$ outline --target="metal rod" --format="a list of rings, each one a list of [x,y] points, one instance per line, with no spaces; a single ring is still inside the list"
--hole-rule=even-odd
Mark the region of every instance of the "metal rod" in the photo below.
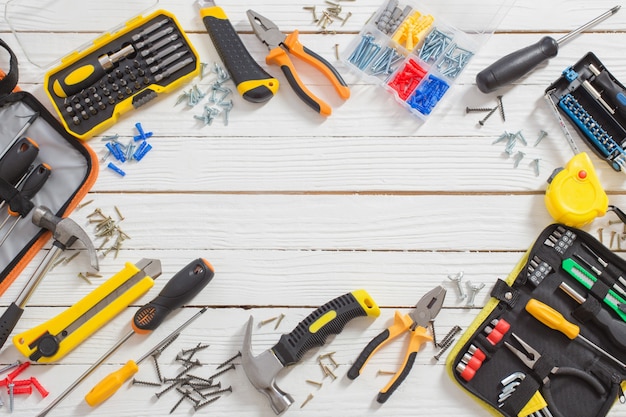
[[[14,303],[23,310],[28,300],[43,278],[52,267],[56,260],[63,250],[59,247],[53,244],[52,248],[50,250],[19,294]]]
[[[33,123],[39,116],[40,114],[39,112],[35,112],[34,114],[30,116],[30,117],[26,123],[18,132],[0,154],[0,159],[4,156],[9,149],[16,143]]]
[[[568,41],[575,36],[588,29],[592,27],[611,16],[617,12],[622,6],[618,5],[592,20],[576,29],[570,32],[557,40],[557,44],[559,45]]]

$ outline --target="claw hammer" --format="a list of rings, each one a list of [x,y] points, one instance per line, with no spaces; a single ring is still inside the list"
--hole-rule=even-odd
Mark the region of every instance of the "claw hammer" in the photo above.
[[[26,303],[40,282],[49,271],[61,252],[72,246],[77,240],[81,241],[88,250],[92,268],[99,270],[97,254],[93,244],[85,231],[73,220],[56,216],[50,209],[44,206],[38,206],[33,209],[32,221],[36,226],[51,230],[54,239],[51,249],[29,279],[15,301],[11,304],[0,318],[0,348],[3,346],[23,313]]]

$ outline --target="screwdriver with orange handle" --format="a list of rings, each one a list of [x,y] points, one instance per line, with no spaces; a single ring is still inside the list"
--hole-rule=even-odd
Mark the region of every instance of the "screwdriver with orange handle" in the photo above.
[[[68,395],[101,364],[135,333],[146,334],[156,329],[171,312],[188,302],[204,288],[212,279],[214,275],[214,270],[211,264],[204,259],[199,258],[191,262],[172,277],[161,291],[156,298],[143,306],[135,313],[131,325],[132,329],[104,354],[48,406],[36,416],[41,417],[45,415],[63,399]],[[87,401],[92,406],[104,401],[116,391],[126,379],[122,379],[112,384],[107,383],[113,379],[112,373],[96,386],[98,387],[106,380],[108,387],[105,394],[95,396],[99,401],[92,403]],[[135,370],[128,378],[134,374]]]
[[[598,346],[594,343],[580,334],[580,327],[566,320],[562,314],[550,306],[535,299],[530,299],[526,305],[525,310],[543,324],[552,329],[559,331],[571,340],[577,339],[581,341],[617,364],[624,369],[626,369],[626,365],[614,356]]]

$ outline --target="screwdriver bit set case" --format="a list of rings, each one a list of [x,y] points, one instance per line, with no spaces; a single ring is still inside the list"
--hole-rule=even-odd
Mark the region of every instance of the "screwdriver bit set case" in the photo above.
[[[356,74],[369,79],[393,95],[395,100],[419,119],[426,120],[467,66],[472,57],[487,40],[513,4],[513,0],[490,0],[480,4],[445,1],[414,3],[400,3],[396,0],[388,0],[382,5],[357,36],[341,54],[342,61]]]
[[[450,377],[492,414],[510,417],[521,416],[590,417],[605,416],[618,399],[625,402],[621,384],[626,375],[626,262],[585,231],[559,224],[553,224],[544,229],[534,244],[526,253],[506,280],[498,279],[491,292],[491,298],[448,356],[446,366]],[[559,314],[570,324],[565,335],[559,322]]]
[[[50,232],[33,224],[32,215],[34,207],[45,206],[59,217],[66,217],[83,198],[96,181],[98,170],[97,156],[86,144],[69,134],[59,122],[35,96],[16,87],[18,80],[18,64],[16,56],[1,39],[0,47],[7,50],[11,56],[10,67],[0,80],[0,156],[0,164],[5,168],[0,168],[0,201],[4,201],[0,214],[0,223],[8,219],[6,223],[0,230],[0,272],[0,295],[5,291],[50,239]],[[40,189],[36,191],[27,186],[34,177],[41,185]]]
[[[200,73],[200,61],[196,51],[174,15],[165,10],[155,8],[159,2],[154,0],[138,0],[131,2],[119,0],[108,0],[105,8],[119,10],[119,14],[106,17],[94,16],[93,3],[75,0],[54,0],[42,6],[38,0],[8,0],[5,10],[5,17],[28,59],[34,64],[45,70],[44,89],[65,128],[76,137],[84,140],[112,126],[121,115],[141,107],[161,94],[171,92]],[[40,40],[31,38],[30,31],[21,18],[26,13],[34,15],[30,21],[43,22],[38,31],[58,31],[58,27],[72,27],[77,33],[69,39],[65,45],[47,45]],[[71,9],[75,11],[74,15],[85,15],[84,22],[64,21],[64,10]],[[56,59],[52,61],[40,57],[50,57],[45,47],[56,48]],[[94,29],[105,32],[93,40]],[[80,32],[86,33],[85,37],[80,36]]]
[[[546,93],[561,113],[565,115],[571,122],[585,142],[597,155],[608,163],[614,170],[626,172],[626,153],[624,149],[626,143],[626,89],[608,70],[603,64],[593,53],[589,52],[575,64],[565,69],[560,77],[546,89]]]

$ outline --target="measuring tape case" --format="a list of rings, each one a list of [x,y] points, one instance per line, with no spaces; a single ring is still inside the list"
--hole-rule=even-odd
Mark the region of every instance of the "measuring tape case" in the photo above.
[[[618,324],[619,332],[625,332],[626,313],[618,308],[625,296],[619,292],[626,292],[626,262],[585,231],[554,223],[545,229],[531,248],[527,251],[506,280],[498,279],[492,290],[490,300],[454,347],[447,359],[446,368],[452,379],[493,415],[509,417],[535,415],[562,417],[604,417],[619,398],[624,403],[621,383],[626,379],[626,369],[577,338],[571,340],[561,332],[547,327],[530,314],[526,308],[529,301],[536,300],[559,312],[566,320],[580,327],[580,334],[622,363],[626,362],[626,349],[617,345],[596,322],[597,317],[604,316]],[[541,358],[532,370],[505,345],[510,345],[525,353],[521,340],[538,352]],[[586,299],[577,301],[560,288],[563,282]],[[568,374],[571,368],[582,371],[583,377],[577,372]],[[551,373],[556,365],[563,374]]]
[[[33,115],[37,115],[22,136],[28,138],[37,145],[38,151],[30,167],[35,168],[41,164],[46,164],[50,169],[50,175],[41,189],[30,201],[24,198],[15,185],[0,178],[0,199],[8,201],[0,212],[0,223],[8,216],[7,208],[23,216],[7,239],[0,247],[0,294],[2,294],[19,275],[25,267],[50,239],[51,233],[34,225],[31,220],[33,206],[44,205],[59,217],[66,217],[83,198],[96,181],[98,170],[97,157],[91,148],[66,131],[56,118],[31,94],[17,88],[18,76],[18,67],[17,58],[4,41],[0,39],[0,46],[10,53],[10,69],[6,74],[0,73],[0,150],[4,151]],[[3,237],[17,216],[10,219],[0,232]]]

